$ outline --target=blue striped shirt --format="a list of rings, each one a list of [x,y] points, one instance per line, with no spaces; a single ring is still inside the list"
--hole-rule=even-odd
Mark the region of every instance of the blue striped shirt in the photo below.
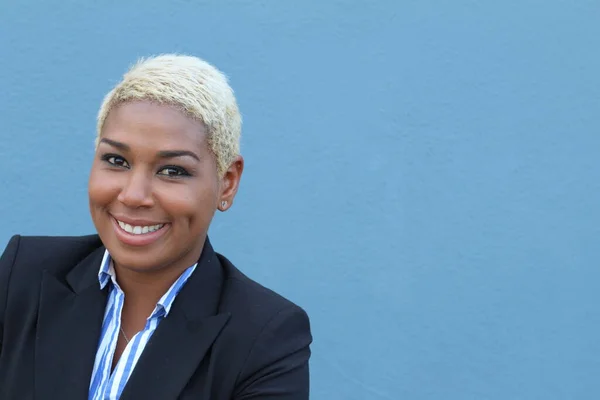
[[[115,351],[121,328],[121,316],[125,295],[116,280],[116,276],[112,261],[108,251],[105,251],[98,275],[101,290],[110,284],[108,299],[105,311],[99,343],[97,351],[90,384],[88,400],[118,400],[145,347],[161,320],[167,316],[177,295],[195,269],[197,264],[187,268],[158,302],[154,310],[148,318],[144,329],[139,332],[131,338],[114,369],[111,374],[111,368]]]

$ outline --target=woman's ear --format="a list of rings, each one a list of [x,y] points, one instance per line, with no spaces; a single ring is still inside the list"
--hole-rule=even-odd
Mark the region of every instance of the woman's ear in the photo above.
[[[234,198],[237,193],[244,167],[244,158],[239,154],[230,165],[221,178],[220,187],[220,195],[217,207],[220,211],[225,211],[230,208],[233,203]]]

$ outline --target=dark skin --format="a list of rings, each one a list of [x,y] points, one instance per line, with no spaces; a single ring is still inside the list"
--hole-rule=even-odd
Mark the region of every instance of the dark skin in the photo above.
[[[216,210],[225,211],[231,206],[238,189],[245,162],[241,156],[236,157],[224,173],[218,174],[215,156],[209,148],[204,124],[188,117],[173,107],[140,101],[117,105],[107,116],[91,170],[88,187],[90,210],[93,221],[99,235],[112,257],[119,285],[126,295],[121,321],[124,332],[129,339],[145,327],[146,322],[159,300],[185,269],[196,263],[200,256],[209,226]],[[162,226],[159,230],[147,236],[133,234],[121,229],[117,221],[125,222],[133,226]],[[113,361],[113,369],[128,344],[120,334]]]

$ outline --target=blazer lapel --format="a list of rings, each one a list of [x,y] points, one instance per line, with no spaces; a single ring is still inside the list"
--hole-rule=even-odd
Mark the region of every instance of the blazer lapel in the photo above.
[[[90,381],[107,298],[107,290],[100,290],[97,276],[105,247],[99,247],[69,272],[65,282],[47,272],[44,273],[41,290],[36,343],[35,385],[36,399],[46,400],[63,399],[83,399],[88,397]]]
[[[121,396],[121,400],[154,399],[174,399],[178,397],[190,379],[214,341],[230,317],[229,313],[217,314],[224,278],[222,268],[207,238],[196,269],[178,295],[167,317],[161,322],[146,346]]]

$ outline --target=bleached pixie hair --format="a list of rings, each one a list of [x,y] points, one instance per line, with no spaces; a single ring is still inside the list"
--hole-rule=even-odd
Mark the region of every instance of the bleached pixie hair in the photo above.
[[[98,146],[103,126],[109,112],[118,105],[132,101],[150,101],[178,108],[188,116],[203,123],[207,130],[209,147],[216,157],[218,174],[222,176],[239,152],[242,121],[233,90],[229,85],[227,77],[216,68],[200,58],[185,55],[165,54],[140,60],[127,71],[120,82],[105,96],[97,118],[97,129],[96,146]]]

